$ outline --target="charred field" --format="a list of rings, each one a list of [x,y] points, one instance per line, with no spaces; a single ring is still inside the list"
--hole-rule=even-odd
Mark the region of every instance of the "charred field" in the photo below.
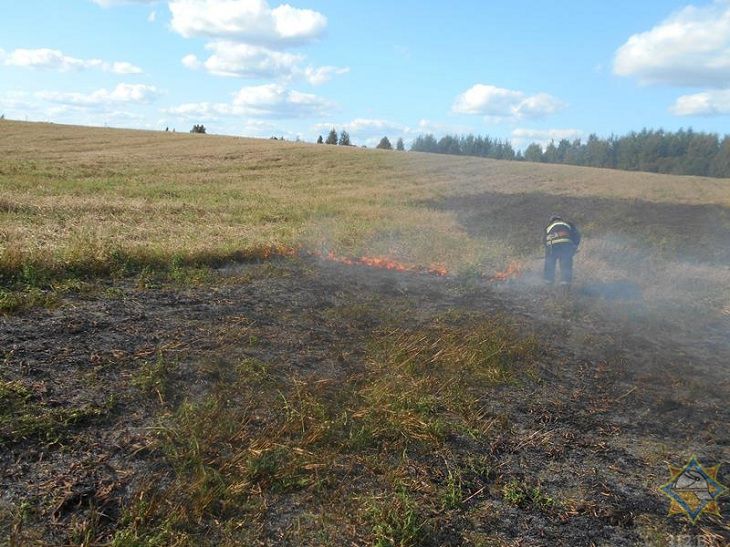
[[[693,453],[706,465],[720,465],[718,481],[730,484],[730,342],[729,181],[248,140],[0,122],[9,127],[0,138],[0,308],[0,538],[14,545],[301,545],[678,545],[725,545],[730,539],[728,498],[720,499],[720,516],[704,515],[692,526],[683,515],[668,516],[669,500],[658,489],[671,478],[666,464],[683,465]],[[539,233],[546,216],[557,210],[575,218],[584,229],[585,245],[578,258],[573,293],[563,296],[539,284]],[[383,256],[402,269],[384,269]]]

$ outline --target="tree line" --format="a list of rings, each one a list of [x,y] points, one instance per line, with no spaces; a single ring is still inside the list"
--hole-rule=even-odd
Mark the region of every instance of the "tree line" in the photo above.
[[[672,174],[720,177],[730,177],[730,135],[720,138],[717,134],[681,129],[676,132],[644,129],[621,136],[611,136],[603,139],[592,133],[586,141],[562,139],[556,144],[552,140],[544,149],[540,144],[532,143],[523,152],[514,150],[509,142],[484,136],[467,135],[463,136],[447,135],[437,140],[432,134],[421,135],[412,143],[411,150],[415,151],[485,157],[499,159],[567,164]]]
[[[515,152],[511,144],[508,140],[493,139],[488,136],[475,136],[470,134],[465,136],[447,135],[437,140],[432,134],[419,135],[411,144],[411,151],[486,157],[487,158],[512,160],[519,159],[519,154]]]
[[[335,128],[332,128],[325,140],[321,134],[317,140],[317,144],[322,144],[348,146],[352,146],[349,134],[346,130],[342,130],[339,134]],[[384,136],[379,142],[376,148],[379,149],[392,150],[393,146],[387,136]],[[396,145],[396,149],[400,151],[405,150],[404,142],[402,138],[398,138]]]

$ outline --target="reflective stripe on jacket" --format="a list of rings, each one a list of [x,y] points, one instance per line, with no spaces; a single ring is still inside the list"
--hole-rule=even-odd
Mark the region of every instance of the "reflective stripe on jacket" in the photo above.
[[[545,244],[549,246],[566,243],[570,243],[577,246],[574,227],[570,223],[560,220],[558,220],[547,226],[545,234]]]

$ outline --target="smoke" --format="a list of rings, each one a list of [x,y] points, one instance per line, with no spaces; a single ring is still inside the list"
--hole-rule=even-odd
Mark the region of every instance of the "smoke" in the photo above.
[[[617,233],[609,233],[596,237],[586,234],[582,247],[574,259],[574,281],[570,295],[564,297],[555,289],[546,287],[542,279],[542,260],[527,261],[525,274],[520,278],[501,287],[501,294],[522,306],[528,306],[536,317],[545,322],[558,322],[566,325],[564,341],[569,348],[578,352],[600,352],[605,350],[596,340],[611,337],[614,350],[623,346],[622,336],[638,336],[647,341],[647,347],[658,349],[675,347],[674,359],[719,363],[725,372],[730,372],[728,360],[722,361],[720,355],[730,356],[730,268],[722,262],[710,263],[679,253],[672,257],[660,255],[655,248]]]

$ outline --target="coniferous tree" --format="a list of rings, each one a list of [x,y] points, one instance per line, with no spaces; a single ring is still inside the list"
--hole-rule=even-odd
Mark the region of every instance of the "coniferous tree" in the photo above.
[[[708,175],[718,177],[730,177],[730,136],[725,136],[720,144],[719,149],[710,166],[710,171]]]
[[[327,139],[326,139],[325,143],[329,145],[336,145],[338,141],[338,137],[337,132],[334,127],[332,128],[328,135]]]
[[[547,146],[543,154],[543,161],[547,163],[558,163],[558,150],[553,141],[551,141]]]
[[[322,135],[319,135],[317,140],[316,143],[319,144],[323,144],[324,142]]]
[[[350,137],[347,131],[343,130],[342,131],[339,138],[338,144],[344,146],[351,146]]]
[[[427,134],[425,135],[420,135],[415,139],[411,145],[411,151],[428,152],[437,152],[437,142],[435,138],[432,134]]]
[[[524,158],[526,161],[537,162],[541,162],[543,159],[543,154],[540,145],[536,143],[531,143],[525,150],[524,154]]]
[[[571,142],[564,138],[556,145],[552,141],[543,151],[539,144],[533,143],[521,152],[515,152],[509,140],[492,139],[488,136],[459,135],[444,135],[438,140],[431,134],[419,135],[411,144],[411,151],[477,156],[509,160],[519,159],[548,162],[675,174],[730,177],[730,136],[721,137],[714,133],[695,132],[691,129],[668,132],[661,130],[642,129],[622,136],[612,135],[604,139],[592,133],[586,142],[576,139]]]
[[[566,139],[561,139],[557,147],[557,163],[563,163],[570,148],[570,142]]]
[[[405,149],[404,142],[402,138],[397,139],[396,150],[400,151],[404,151]]]
[[[381,139],[379,143],[376,147],[378,149],[388,150],[392,150],[392,145],[389,140],[387,136],[386,136]]]

